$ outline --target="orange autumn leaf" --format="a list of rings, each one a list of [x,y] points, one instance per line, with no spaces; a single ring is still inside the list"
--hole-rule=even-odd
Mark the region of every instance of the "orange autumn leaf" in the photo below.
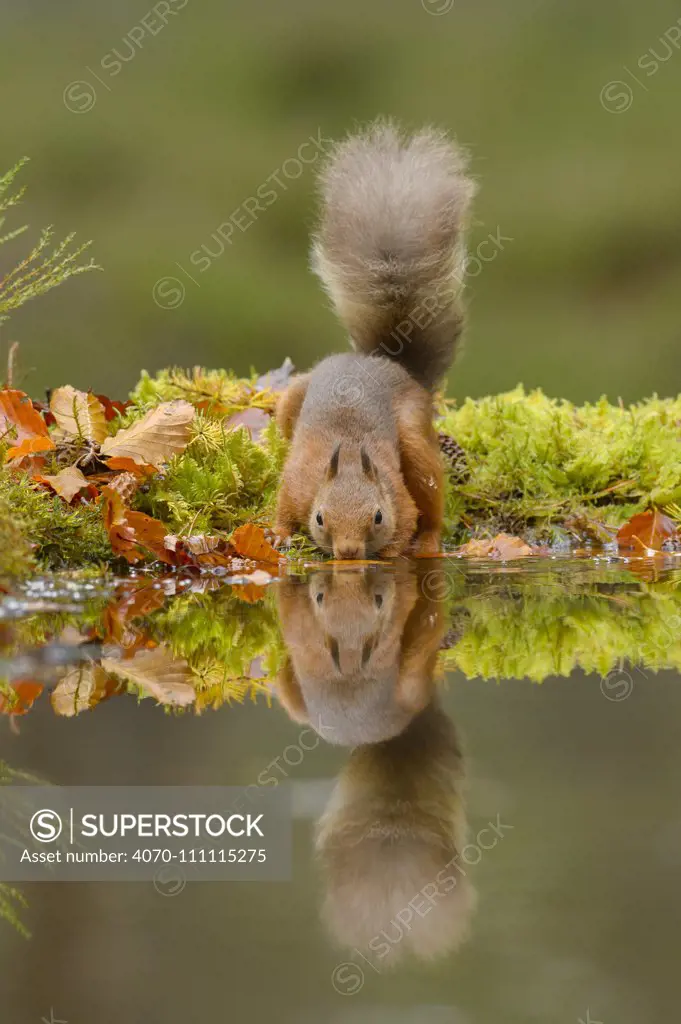
[[[142,619],[164,606],[166,597],[163,589],[145,581],[135,581],[134,585],[126,587],[122,595],[111,602],[104,611],[104,639],[108,642],[112,642],[125,649],[136,649],[147,644],[148,637],[143,629],[134,625],[135,620]]]
[[[25,440],[37,437],[48,437],[48,432],[46,424],[39,412],[34,409],[31,399],[23,392],[6,388],[0,390],[0,440],[15,440],[20,443]]]
[[[262,527],[252,524],[246,524],[237,528],[232,535],[231,543],[235,550],[236,554],[244,558],[267,563],[278,563],[280,555],[267,539]]]
[[[516,536],[500,533],[490,540],[473,539],[458,549],[456,553],[469,558],[487,558],[505,561],[513,560],[530,556],[535,553],[534,549],[520,538]]]
[[[10,460],[27,456],[55,449],[56,446],[50,437],[44,436],[36,436],[38,437],[26,438],[17,446],[8,449],[6,458]]]
[[[230,542],[223,537],[203,534],[196,534],[191,536],[183,538],[173,535],[166,536],[164,543],[167,550],[175,554],[176,564],[185,565],[192,565],[196,567],[228,567],[236,553]]]
[[[100,444],[107,437],[108,431],[104,409],[94,394],[77,390],[69,385],[53,390],[50,399],[50,409],[60,429],[69,435],[79,437]]]
[[[101,394],[96,394],[95,396],[103,406],[106,420],[109,421],[116,419],[119,413],[124,415],[128,407],[132,405],[131,401],[122,402],[110,399],[106,396]]]
[[[194,407],[184,399],[170,402],[163,403],[151,410],[129,427],[119,431],[115,436],[106,438],[101,448],[101,454],[105,457],[111,456],[128,458],[140,465],[146,464],[159,468],[169,461],[172,456],[181,453],[185,449],[190,437],[190,427],[195,415]]]
[[[74,465],[61,470],[57,475],[39,475],[33,478],[38,482],[46,484],[60,497],[69,503],[82,490],[90,486],[89,482],[82,472]]]
[[[126,511],[126,523],[134,532],[137,544],[153,555],[156,559],[171,565],[177,564],[165,546],[165,539],[168,534],[167,527],[159,521],[143,513],[135,511]]]
[[[143,513],[132,511],[126,508],[120,494],[109,486],[105,486],[102,491],[104,525],[108,533],[111,546],[115,553],[123,556],[131,564],[136,564],[149,555],[168,564],[175,565],[176,561],[165,547],[164,542],[167,535],[167,528],[159,521]]]
[[[111,457],[107,459],[107,465],[110,470],[132,473],[141,478],[152,475],[156,472],[155,467],[147,464],[138,464],[133,459],[125,457]]]
[[[633,517],[617,532],[617,542],[620,550],[633,549],[643,553],[650,550],[660,551],[664,542],[675,537],[677,531],[674,521],[656,509],[650,509]]]
[[[44,688],[42,684],[26,680],[10,684],[11,689],[14,693],[15,697],[10,696],[0,693],[0,714],[23,715],[29,710]]]

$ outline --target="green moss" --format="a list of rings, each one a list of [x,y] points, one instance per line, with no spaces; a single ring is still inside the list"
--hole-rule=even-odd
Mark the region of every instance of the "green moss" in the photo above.
[[[679,500],[681,493],[681,398],[662,400],[655,398],[627,407],[609,404],[606,400],[578,407],[562,400],[550,399],[538,390],[527,395],[520,386],[512,392],[466,403],[444,415],[439,428],[453,436],[465,451],[471,477],[451,491],[448,507],[448,527],[453,538],[464,539],[473,531],[505,525],[517,531],[533,528],[550,537],[552,528],[581,515],[615,528],[649,505],[663,506]]]
[[[185,452],[170,463],[166,472],[153,478],[145,492],[140,492],[136,499],[136,507],[160,519],[177,532],[188,530],[195,532],[222,530],[230,531],[247,520],[270,523],[285,452],[285,446],[273,421],[266,428],[260,443],[254,443],[245,427],[226,430],[222,420],[211,420],[205,416],[198,416],[193,438]]]
[[[35,562],[29,538],[28,523],[24,517],[11,502],[10,497],[2,488],[2,477],[0,473],[0,579],[4,576],[20,577],[25,575],[35,568]]]
[[[52,569],[110,563],[115,560],[102,522],[101,508],[93,503],[70,506],[41,487],[34,484],[20,473],[0,467],[0,531],[11,529],[19,552],[26,550],[27,545],[32,545],[34,561],[41,567]],[[9,516],[3,515],[3,507],[12,510]]]
[[[502,530],[553,542],[602,526],[615,530],[633,514],[651,505],[662,507],[681,499],[681,399],[651,399],[627,408],[602,401],[580,407],[518,388],[511,392],[465,403],[459,408],[450,409],[438,420],[438,429],[453,436],[465,451],[469,472],[466,482],[448,482],[445,529],[448,544],[460,543],[476,535]],[[144,374],[132,394],[133,402],[123,421],[130,424],[159,402],[183,396],[199,409],[187,449],[146,482],[133,498],[133,507],[160,519],[174,533],[229,531],[247,520],[270,526],[287,445],[271,419],[256,444],[245,427],[229,428],[230,415],[248,409],[271,413],[275,399],[270,391],[258,389],[254,378],[237,379],[230,371],[196,369],[192,373],[169,368],[152,378]],[[6,530],[4,573],[18,573],[30,565],[30,543],[37,563],[45,567],[81,567],[91,563],[116,564],[96,504],[68,505],[13,473],[0,469],[0,530]]]

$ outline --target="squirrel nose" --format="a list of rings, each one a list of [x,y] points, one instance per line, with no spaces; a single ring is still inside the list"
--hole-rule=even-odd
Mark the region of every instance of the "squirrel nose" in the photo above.
[[[359,545],[348,542],[342,542],[337,545],[334,555],[338,559],[344,560],[359,559],[364,557],[363,549]]]

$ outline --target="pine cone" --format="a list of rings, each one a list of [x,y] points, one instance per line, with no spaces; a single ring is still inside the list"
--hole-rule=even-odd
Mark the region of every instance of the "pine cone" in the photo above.
[[[449,466],[450,475],[454,481],[463,481],[469,477],[469,471],[465,451],[452,437],[446,434],[440,433],[438,436],[441,450]]]

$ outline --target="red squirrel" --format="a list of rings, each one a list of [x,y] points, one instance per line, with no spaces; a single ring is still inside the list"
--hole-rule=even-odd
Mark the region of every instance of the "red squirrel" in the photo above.
[[[475,186],[467,174],[465,153],[441,133],[428,129],[408,138],[389,122],[380,122],[336,145],[320,178],[322,205],[320,224],[313,241],[312,264],[348,333],[355,353],[331,355],[306,374],[294,378],[278,402],[277,423],[291,443],[278,498],[275,528],[283,543],[298,529],[306,529],[317,546],[337,558],[393,557],[407,552],[433,554],[439,550],[444,510],[443,465],[433,421],[433,393],[452,362],[464,319],[462,300],[465,254],[464,234]]]
[[[430,601],[422,592],[417,574],[410,567],[398,572],[382,566],[370,572],[334,570],[313,572],[306,583],[295,579],[282,579],[276,589],[282,635],[289,654],[278,676],[276,688],[278,699],[293,720],[311,725],[329,743],[349,746],[377,743],[400,734],[432,698],[436,684],[434,679],[438,654],[448,624],[444,603]]]

